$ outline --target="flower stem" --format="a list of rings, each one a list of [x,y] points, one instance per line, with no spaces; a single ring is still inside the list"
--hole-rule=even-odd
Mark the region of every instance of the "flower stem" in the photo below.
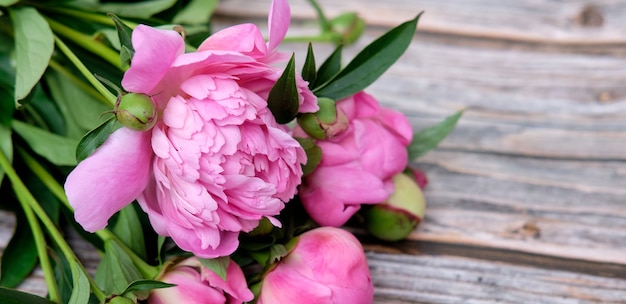
[[[95,40],[90,36],[75,30],[60,23],[48,18],[47,20],[52,30],[57,33],[69,39],[89,51],[99,56],[114,66],[122,70],[119,54],[100,42]]]
[[[308,0],[308,1],[314,9],[316,12],[319,20],[320,26],[322,33],[326,33],[331,31],[332,27],[330,23],[326,17],[321,7],[317,1],[315,0]]]
[[[116,26],[112,19],[102,14],[96,14],[72,9],[51,7],[46,6],[42,8],[44,9],[58,13],[72,16],[77,17],[82,20],[88,21],[92,21],[98,23],[111,26]],[[136,27],[137,23],[130,22],[126,20],[123,22],[128,25],[132,28]]]
[[[55,280],[54,273],[47,251],[45,238],[40,225],[35,215],[29,205],[27,201],[34,199],[27,190],[25,192],[26,187],[13,170],[6,170],[11,166],[3,152],[0,149],[0,167],[4,168],[12,184],[18,200],[21,205],[32,231],[41,267],[43,271],[46,284],[49,294],[50,300],[54,302],[59,302],[61,298],[59,290]]]
[[[50,173],[31,156],[22,149],[18,149],[18,152],[26,164],[52,193],[70,210],[74,210],[73,209],[68,200],[63,188]],[[115,240],[130,257],[135,265],[140,271],[145,278],[154,278],[158,275],[159,271],[156,267],[148,264],[123,243],[114,233],[107,229],[103,229],[95,232],[97,236],[104,241],[109,240]]]
[[[87,68],[65,44],[59,38],[55,36],[55,42],[57,46],[68,58],[78,69],[83,75],[96,89],[101,94],[105,97],[112,106],[116,104],[117,97],[108,90],[102,83],[98,81],[95,77]]]
[[[33,211],[41,221],[49,234],[67,259],[75,261],[82,271],[87,274],[86,270],[74,253],[73,251],[52,221],[27,188],[19,178],[17,174],[2,151],[0,149],[0,167],[2,167],[11,181],[15,191],[21,203],[23,202],[24,209]],[[106,296],[99,288],[91,276],[87,275],[92,290],[94,294],[100,301],[104,301]]]

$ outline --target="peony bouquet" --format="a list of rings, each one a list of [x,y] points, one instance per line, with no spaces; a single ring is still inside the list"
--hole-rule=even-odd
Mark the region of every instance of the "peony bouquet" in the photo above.
[[[1,258],[0,298],[15,303],[373,303],[374,289],[363,248],[351,231],[363,230],[384,241],[400,241],[413,231],[424,216],[425,204],[421,189],[427,184],[423,173],[410,167],[410,161],[430,150],[451,131],[462,113],[455,113],[438,124],[415,133],[404,114],[381,105],[377,99],[364,91],[401,56],[414,37],[419,15],[383,34],[343,66],[342,46],[356,41],[365,24],[354,13],[327,20],[316,1],[310,1],[320,18],[323,38],[339,47],[319,65],[311,43],[301,68],[296,69],[295,55],[282,46],[291,21],[288,0],[272,0],[266,31],[249,22],[213,31],[208,22],[218,1],[149,1],[124,3],[50,0],[41,2],[0,0],[0,170],[2,206],[16,214],[16,229]],[[102,256],[95,273],[85,268],[65,237],[72,231],[93,245]],[[13,289],[38,265],[42,268],[48,291],[46,298]]]

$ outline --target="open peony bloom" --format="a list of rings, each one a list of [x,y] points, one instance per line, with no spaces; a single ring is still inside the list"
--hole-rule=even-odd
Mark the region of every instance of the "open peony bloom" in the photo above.
[[[242,271],[238,265],[232,261],[228,264],[226,275],[226,280],[224,280],[213,271],[203,266],[197,259],[192,257],[185,260],[166,272],[159,280],[176,286],[160,289],[156,289],[151,292],[147,302],[150,304],[167,304],[176,303],[199,304],[239,304],[253,300],[254,296],[252,292],[248,289],[246,280]]]
[[[408,162],[407,147],[412,140],[413,132],[408,119],[401,113],[379,106],[378,101],[368,94],[360,92],[353,96],[337,102],[337,111],[344,113],[349,122],[348,129],[330,138],[315,141],[322,150],[322,158],[317,168],[304,179],[299,195],[306,210],[315,221],[324,226],[339,226],[345,224],[351,216],[359,210],[361,204],[374,204],[384,202],[394,191],[392,177],[405,169]],[[303,136],[302,130],[296,129],[296,135]]]
[[[276,267],[267,274],[263,280],[257,304],[286,303],[299,303],[303,304],[316,303],[341,304],[345,303],[358,304],[373,303],[373,286],[366,258],[360,243],[352,234],[339,228],[329,227],[321,227],[307,232],[299,236],[297,243],[292,251],[278,263]]]
[[[267,105],[267,95],[283,70],[271,65],[287,57],[274,50],[286,33],[290,14],[286,0],[274,0],[269,17],[269,42],[265,43],[257,27],[250,24],[238,25],[216,33],[203,42],[196,52],[184,53],[184,41],[177,32],[140,25],[133,30],[132,41],[135,52],[132,62],[121,83],[126,91],[150,96],[159,115],[153,128],[145,133],[122,128],[111,134],[107,141],[89,157],[80,163],[68,177],[65,186],[69,201],[75,210],[75,218],[88,232],[103,229],[112,215],[136,199],[147,214],[155,231],[161,235],[169,236],[183,249],[205,258],[229,255],[237,248],[239,232],[252,230],[264,216],[279,225],[272,216],[279,214],[285,203],[294,196],[302,175],[301,164],[306,162],[305,152],[285,127],[277,124]],[[316,97],[308,90],[307,83],[298,77],[300,112],[317,111]]]

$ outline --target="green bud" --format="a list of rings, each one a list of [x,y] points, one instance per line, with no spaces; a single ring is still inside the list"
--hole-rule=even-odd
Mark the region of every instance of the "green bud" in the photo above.
[[[106,302],[104,303],[113,304],[132,304],[137,303],[132,300],[128,298],[121,296],[116,296]]]
[[[363,19],[359,17],[356,13],[352,12],[348,12],[340,15],[330,21],[332,27],[332,31],[338,34],[340,41],[337,42],[346,45],[352,44],[358,40],[362,34],[365,28],[365,23]]]
[[[151,129],[155,125],[157,116],[156,108],[150,97],[144,94],[138,93],[128,93],[119,97],[114,111],[116,118],[120,123],[122,125],[128,128],[139,131],[146,131]]]
[[[384,202],[367,208],[364,213],[366,228],[371,234],[380,239],[388,241],[396,241],[404,239],[415,229],[424,217],[426,204],[422,191],[415,181],[410,177],[402,173],[393,176],[393,181],[395,188],[394,193]]]
[[[335,101],[331,99],[322,97],[318,99],[318,104],[320,108],[316,113],[305,113],[298,118],[298,123],[308,135],[316,139],[321,139],[332,138],[347,129],[349,123],[345,114],[336,108]]]

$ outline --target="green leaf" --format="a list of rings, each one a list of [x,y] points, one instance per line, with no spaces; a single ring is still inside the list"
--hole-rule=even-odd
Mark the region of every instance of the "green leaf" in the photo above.
[[[0,150],[6,155],[10,162],[13,158],[13,147],[11,133],[11,129],[8,127],[1,124],[0,125]],[[0,184],[2,181],[5,173],[3,169],[1,167],[0,169]]]
[[[57,104],[66,124],[66,135],[71,138],[81,138],[87,131],[95,128],[105,120],[99,116],[99,114],[111,109],[97,100],[69,79],[54,71],[50,71],[44,76],[51,94]]]
[[[139,256],[144,259],[146,258],[146,247],[144,239],[144,236],[140,220],[133,205],[131,204],[120,210],[117,220],[112,230],[120,239],[128,247]]]
[[[74,156],[74,151],[78,143],[76,140],[60,136],[20,121],[14,119],[12,126],[14,131],[23,139],[28,143],[32,150],[52,163],[61,166],[71,166],[76,165],[76,160]]]
[[[78,163],[85,159],[89,156],[99,147],[104,143],[110,134],[116,130],[120,126],[115,119],[115,117],[111,117],[111,118],[102,123],[101,125],[94,129],[89,132],[81,139],[76,148],[76,159]]]
[[[309,88],[313,88],[312,87],[315,82],[317,76],[315,59],[314,57],[313,48],[311,43],[309,43],[308,48],[307,55],[302,70],[302,77],[304,80],[309,82]]]
[[[122,66],[129,66],[135,51],[132,43],[132,29],[128,26],[118,17],[114,14],[109,13],[108,16],[114,21],[117,32],[120,45],[120,58]]]
[[[16,76],[14,98],[16,102],[26,97],[34,86],[39,80],[47,67],[54,48],[54,41],[53,34],[47,22],[34,8],[28,7],[20,7],[18,8],[10,8],[9,10],[15,30]]]
[[[0,0],[0,6],[7,7],[14,4],[18,2],[20,0]]]
[[[8,288],[0,287],[0,298],[3,304],[22,304],[26,303],[31,304],[55,304],[55,303],[47,299],[31,294]]]
[[[330,80],[321,86],[315,89],[314,93],[318,96],[322,97],[326,97],[337,100],[350,96],[362,90],[368,86],[381,76],[404,52],[408,47],[414,35],[420,14],[414,19],[406,22],[396,27],[374,41],[366,47],[342,70]]]
[[[176,0],[154,0],[150,1],[132,2],[128,3],[114,2],[103,3],[99,5],[99,10],[102,12],[111,13],[122,16],[146,19],[173,6],[176,2]]]
[[[449,116],[437,124],[424,129],[414,134],[412,142],[408,147],[409,156],[409,160],[413,160],[425,154],[436,147],[454,128],[464,111],[460,111],[450,116]]]
[[[202,264],[204,266],[216,273],[219,277],[226,281],[227,273],[227,269],[230,262],[230,258],[228,256],[226,257],[222,257],[211,259],[198,258],[198,259]]]
[[[76,261],[70,261],[70,265],[72,274],[73,284],[72,292],[68,304],[81,304],[88,303],[91,291],[89,281],[86,275],[83,271],[78,265]]]
[[[144,291],[156,289],[167,288],[172,287],[177,285],[154,280],[136,280],[129,284],[124,291],[119,294],[123,295],[129,292],[140,291]]]
[[[294,119],[298,113],[299,105],[299,96],[296,84],[295,71],[295,55],[292,54],[291,58],[282,74],[270,91],[268,98],[268,107],[276,119],[277,122],[282,124],[287,123]]]
[[[17,222],[15,227],[15,231],[10,241],[3,252],[0,270],[0,286],[11,288],[15,287],[21,283],[24,279],[28,277],[37,264],[38,255],[31,228],[23,214],[19,213],[17,217]]]
[[[343,46],[339,45],[333,52],[321,65],[317,72],[317,76],[314,85],[310,86],[314,89],[323,85],[335,76],[339,72],[341,68],[342,52]]]
[[[172,23],[183,24],[207,24],[214,12],[217,7],[219,0],[191,0],[184,8],[179,11],[173,19]]]
[[[119,294],[124,291],[129,284],[134,281],[143,279],[139,271],[132,261],[132,260],[116,241],[109,240],[105,242],[105,253],[97,269],[95,277],[96,283],[103,288],[105,293],[110,294]]]

